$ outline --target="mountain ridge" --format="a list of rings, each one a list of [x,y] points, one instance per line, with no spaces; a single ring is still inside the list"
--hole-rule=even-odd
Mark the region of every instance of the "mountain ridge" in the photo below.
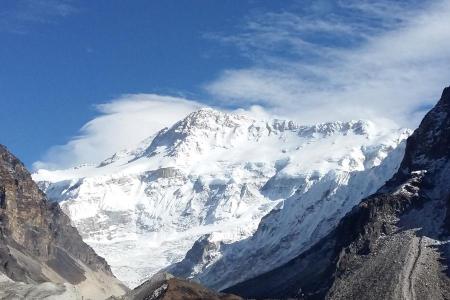
[[[362,197],[374,191],[372,185],[379,187],[392,175],[402,154],[403,141],[409,134],[408,130],[380,126],[368,121],[332,122],[308,126],[282,120],[259,120],[209,109],[203,109],[189,115],[169,128],[164,129],[134,148],[120,152],[101,163],[74,169],[55,171],[39,171],[32,176],[52,200],[60,203],[88,243],[109,261],[114,272],[134,287],[156,272],[167,267],[178,276],[199,280],[198,273],[223,256],[222,250],[234,248],[231,244],[248,239],[256,232],[261,219],[273,210],[296,211],[299,215],[282,213],[287,220],[278,239],[287,241],[290,234],[299,234],[293,222],[310,208],[316,212],[302,226],[306,244],[309,235],[315,239],[327,232],[348,209]],[[206,234],[209,243],[225,246],[215,247],[196,263],[176,270],[174,265],[183,260],[196,241],[202,241]],[[232,284],[238,277],[231,274],[226,280],[199,281],[216,289]],[[288,205],[293,205],[305,195],[305,206],[294,210]],[[122,258],[113,254],[125,251],[129,259],[127,265],[123,265]],[[289,258],[300,246],[295,246],[284,255]],[[255,249],[265,248],[264,239],[260,239]],[[315,221],[324,215],[329,219],[319,224]],[[146,253],[152,253],[154,261],[147,260]],[[368,184],[359,184],[366,176]],[[277,243],[276,238],[271,237],[270,244]],[[282,264],[281,256],[276,258],[277,264]],[[220,271],[211,278],[224,274]],[[272,265],[273,261],[261,265]],[[233,256],[234,249],[228,253]]]
[[[305,299],[447,299],[450,294],[449,263],[450,253],[448,224],[450,205],[450,190],[448,176],[450,172],[450,88],[445,88],[437,105],[424,118],[419,127],[408,139],[404,157],[397,173],[378,192],[364,200],[342,219],[337,227],[311,249],[278,268],[225,290],[242,296],[255,298],[268,297],[280,298],[293,297]]]
[[[36,185],[23,164],[2,145],[0,145],[0,237],[1,241],[0,254],[2,279],[3,285],[10,286],[12,290],[2,290],[0,296],[4,297],[6,293],[12,292],[18,297],[23,290],[29,289],[26,294],[38,289],[46,289],[42,284],[50,285],[46,288],[57,290],[58,294],[74,288],[80,296],[89,297],[107,297],[114,294],[121,294],[128,290],[113,275],[109,266],[104,259],[96,254],[92,248],[83,242],[76,229],[70,225],[70,221],[57,204],[48,202],[44,194]],[[28,284],[19,288],[15,282],[22,282]]]

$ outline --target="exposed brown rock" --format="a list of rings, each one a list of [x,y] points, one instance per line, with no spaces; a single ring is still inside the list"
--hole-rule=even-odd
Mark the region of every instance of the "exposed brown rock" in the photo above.
[[[120,298],[113,298],[111,299],[130,300],[210,300],[242,300],[242,298],[234,295],[220,293],[206,288],[197,283],[175,277],[167,273],[158,273],[150,279]]]
[[[109,278],[114,286],[113,295],[127,290],[114,277],[106,261],[95,253],[93,249],[83,242],[77,230],[71,226],[69,218],[62,211],[57,203],[50,203],[39,189],[22,163],[7,150],[5,146],[0,145],[0,270],[12,280],[26,283],[57,282],[64,282],[76,285],[86,283],[87,278]],[[99,285],[98,281],[93,285]]]

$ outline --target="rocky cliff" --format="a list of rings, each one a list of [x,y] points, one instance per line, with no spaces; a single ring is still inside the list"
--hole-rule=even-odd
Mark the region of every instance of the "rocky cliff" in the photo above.
[[[61,295],[70,287],[74,292],[71,297],[80,297],[96,299],[103,299],[109,296],[122,294],[127,290],[113,275],[106,261],[95,253],[93,249],[83,242],[77,230],[71,226],[69,218],[63,213],[58,204],[48,202],[43,192],[41,192],[22,163],[7,150],[5,146],[0,145],[0,270],[3,274],[0,279],[1,289],[0,296],[4,298],[13,297],[24,297],[40,284],[47,283],[49,293],[55,292]]]
[[[450,299],[449,265],[450,251],[449,242],[450,214],[450,89],[446,87],[439,102],[424,118],[419,127],[407,141],[405,156],[397,173],[375,194],[365,199],[341,220],[338,226],[330,233],[307,251],[280,267],[257,277],[234,286],[226,290],[246,297],[257,298],[342,299]]]

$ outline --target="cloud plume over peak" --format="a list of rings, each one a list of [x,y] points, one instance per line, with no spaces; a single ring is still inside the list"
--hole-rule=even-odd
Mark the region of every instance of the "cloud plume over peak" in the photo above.
[[[306,0],[283,10],[251,13],[236,30],[226,33],[207,33],[205,37],[237,49],[242,56],[248,59],[249,67],[222,70],[217,77],[204,85],[210,104],[220,108],[242,108],[236,111],[256,116],[288,118],[304,124],[339,120],[364,119],[414,128],[427,110],[438,98],[443,87],[450,82],[450,0],[420,1],[416,0],[342,1],[320,0],[314,1]],[[34,164],[34,168],[62,168],[88,162],[98,162],[113,153],[137,143],[164,127],[172,124],[203,105],[198,102],[152,94],[126,95],[97,107],[100,115],[81,127],[79,134],[66,144],[51,148],[42,160]]]
[[[308,122],[326,121],[334,119],[389,118],[404,126],[414,127],[422,115],[421,110],[433,104],[442,89],[450,79],[450,30],[450,0],[421,2],[413,1],[359,1],[335,2],[332,10],[323,10],[316,14],[304,11],[269,13],[255,16],[247,22],[242,31],[234,36],[215,37],[224,43],[233,43],[255,62],[251,68],[225,70],[216,80],[209,83],[205,88],[210,94],[226,103],[232,102],[238,105],[258,104],[270,107],[272,111]]]
[[[199,103],[181,98],[151,94],[134,94],[126,95],[105,104],[101,104],[96,107],[99,113],[97,117],[85,124],[80,130],[79,134],[65,144],[52,147],[42,159],[32,165],[36,169],[50,169],[71,167],[85,163],[97,163],[115,152],[134,145],[162,129],[171,125],[191,112],[202,107]]]

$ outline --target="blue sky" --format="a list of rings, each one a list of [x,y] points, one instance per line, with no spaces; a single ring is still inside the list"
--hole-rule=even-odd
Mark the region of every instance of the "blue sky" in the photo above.
[[[128,1],[67,1],[71,8],[66,15],[40,12],[39,7],[27,7],[29,1],[6,0],[6,10],[10,20],[1,23],[0,70],[0,91],[2,108],[0,115],[3,125],[0,132],[1,142],[7,145],[28,164],[39,158],[52,145],[64,143],[86,122],[97,113],[91,105],[104,102],[125,93],[149,92],[197,95],[201,92],[199,85],[225,66],[237,66],[246,63],[231,52],[219,50],[216,43],[202,37],[204,32],[225,30],[251,9],[253,5],[236,5],[237,1],[212,2],[208,1],[197,1],[197,5],[190,5],[188,1],[135,1],[130,5]],[[20,13],[28,13],[31,17],[20,20]],[[52,1],[48,7],[42,9],[52,9]]]
[[[272,1],[236,0],[220,1],[198,0],[193,1],[47,0],[3,0],[0,12],[0,118],[4,126],[0,126],[0,143],[5,144],[29,166],[40,160],[38,166],[65,167],[99,158],[137,140],[203,104],[225,109],[242,107],[248,110],[263,110],[265,115],[284,116],[308,123],[337,119],[363,118],[392,120],[402,126],[414,127],[426,109],[435,102],[441,90],[450,80],[450,40],[449,1]],[[149,112],[137,118],[133,113]]]

